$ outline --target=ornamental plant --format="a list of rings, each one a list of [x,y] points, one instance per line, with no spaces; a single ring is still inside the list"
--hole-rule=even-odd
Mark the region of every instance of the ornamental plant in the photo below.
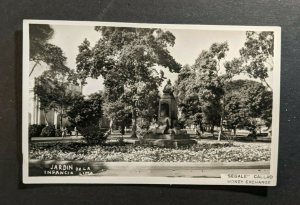
[[[29,125],[29,135],[30,139],[32,137],[39,137],[42,131],[42,130],[45,126],[46,125],[31,124],[33,125]]]
[[[56,130],[54,125],[49,125],[45,127],[44,127],[41,132],[41,136],[44,137],[54,137],[56,133]]]

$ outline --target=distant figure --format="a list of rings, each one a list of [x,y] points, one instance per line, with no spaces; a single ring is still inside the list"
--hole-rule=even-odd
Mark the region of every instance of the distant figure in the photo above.
[[[125,134],[125,127],[123,126],[120,127],[120,132],[122,136]]]
[[[110,130],[111,133],[113,129],[113,120],[111,119],[109,124]]]
[[[196,129],[195,127],[196,132],[196,136],[197,134],[200,138],[201,136],[201,131],[202,133],[200,126],[197,125]]]
[[[67,133],[67,131],[66,127],[63,127],[62,130],[62,137],[65,137]]]
[[[78,135],[78,131],[76,125],[74,128],[75,135],[77,138]]]

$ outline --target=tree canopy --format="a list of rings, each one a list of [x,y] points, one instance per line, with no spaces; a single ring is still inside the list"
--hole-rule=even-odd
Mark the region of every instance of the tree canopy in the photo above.
[[[240,49],[240,53],[243,64],[242,68],[250,77],[261,80],[262,82],[272,90],[271,86],[267,82],[266,80],[269,76],[269,72],[273,70],[274,64],[273,60],[274,54],[274,33],[266,31],[261,32],[247,31],[246,34],[246,40],[244,44],[244,47]]]
[[[83,83],[87,77],[97,78],[101,75],[104,79],[105,92],[104,97],[104,110],[105,114],[111,118],[123,118],[131,114],[133,121],[133,125],[135,128],[137,115],[146,119],[156,114],[157,100],[153,100],[158,97],[158,88],[165,79],[163,71],[157,71],[157,66],[161,66],[166,68],[173,72],[179,72],[181,67],[170,54],[168,50],[168,46],[174,46],[175,38],[173,34],[168,31],[160,29],[135,28],[99,27],[95,27],[96,32],[97,30],[101,35],[99,40],[94,47],[90,48],[90,43],[86,39],[79,47],[79,53],[77,57],[77,71]]]
[[[70,122],[71,122],[76,126],[81,127],[85,127],[91,124],[99,124],[99,122],[102,116],[102,106],[101,108],[102,102],[102,97],[103,97],[101,93],[93,93],[86,98],[85,99],[83,95],[79,96],[71,102],[71,105],[69,110],[68,108],[67,114],[69,118]]]
[[[238,127],[247,127],[252,130],[256,127],[255,123],[255,119],[259,118],[263,120],[266,126],[271,126],[272,92],[267,90],[263,84],[254,81],[246,80],[241,80],[233,81],[234,77],[245,71],[244,69],[245,63],[243,58],[234,58],[230,61],[226,60],[226,53],[229,49],[227,42],[222,43],[213,43],[208,50],[203,50],[195,61],[194,65],[191,66],[185,65],[178,76],[175,88],[175,93],[181,113],[182,120],[189,124],[198,124],[203,131],[203,125],[208,125],[212,128],[215,126],[220,126],[221,130],[220,134],[222,134],[222,129],[224,118],[228,122],[230,127],[235,129]]]
[[[29,30],[30,36],[29,34],[30,42],[30,58],[31,60],[35,60],[43,51],[44,50],[44,46],[47,42],[47,41],[51,39],[54,33],[54,30],[48,25],[44,24],[30,24],[29,26]]]
[[[198,87],[198,92],[199,102],[201,102],[202,120],[207,124],[211,125],[212,130],[214,126],[220,125],[222,118],[222,105],[221,100],[224,93],[223,87],[225,79],[224,75],[220,73],[221,68],[221,64],[224,60],[226,56],[226,53],[229,49],[227,41],[222,43],[213,43],[208,50],[203,50],[197,58],[193,67],[196,73],[196,79],[195,83]]]
[[[198,124],[202,122],[202,112],[201,108],[202,104],[199,100],[198,86],[196,83],[196,74],[194,70],[188,65],[185,65],[181,70],[176,81],[175,80],[174,92],[175,96],[176,96],[181,115],[180,120],[181,121],[185,122],[185,126],[186,125]]]
[[[194,65],[191,66],[185,65],[179,74],[175,88],[175,94],[177,98],[179,107],[181,111],[181,117],[183,121],[186,121],[190,124],[195,124],[199,125],[203,131],[202,125],[205,124],[211,127],[211,130],[215,126],[220,124],[220,120],[222,108],[220,101],[224,92],[223,88],[224,80],[224,76],[220,74],[221,63],[224,59],[229,48],[227,42],[212,44],[208,50],[203,50],[195,61]]]
[[[67,75],[64,73],[59,73],[52,70],[47,70],[49,71],[44,71],[42,75],[36,78],[35,82],[34,93],[39,97],[40,105],[40,109],[46,113],[52,109],[56,110],[60,114],[61,122],[63,117],[66,117],[66,111],[71,104],[73,100],[80,96],[81,93],[73,89],[75,85],[73,82],[74,78]]]
[[[229,128],[233,129],[247,127],[253,130],[257,127],[256,119],[261,118],[267,127],[270,127],[271,123],[272,113],[272,92],[268,90],[265,86],[258,82],[249,80],[238,80],[227,83],[225,87],[227,95],[225,99],[226,103],[225,110],[225,117],[228,123]]]
[[[61,72],[65,71],[65,73],[68,69],[65,65],[66,58],[63,53],[63,52],[60,47],[57,46],[49,43],[49,40],[53,37],[54,31],[49,25],[43,24],[30,24],[29,26],[30,40],[29,38],[30,46],[30,61],[32,61],[35,63],[33,67],[31,69],[29,76],[32,74],[37,65],[43,62],[45,63],[51,68],[49,69],[58,70]]]

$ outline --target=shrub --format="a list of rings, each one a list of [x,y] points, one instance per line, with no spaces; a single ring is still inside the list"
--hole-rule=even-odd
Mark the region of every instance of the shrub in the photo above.
[[[47,126],[42,129],[41,136],[46,137],[54,137],[56,134],[56,130],[54,125],[49,125]]]
[[[103,133],[98,125],[89,125],[85,127],[78,127],[78,130],[86,140],[88,144],[100,144],[104,142],[105,140],[104,133]]]
[[[67,125],[65,126],[67,130],[67,134],[70,135],[71,135],[72,131],[72,129],[73,131],[75,126],[73,125]]]
[[[62,135],[62,131],[60,129],[56,129],[55,132],[55,136],[57,137],[61,137]]]
[[[32,124],[33,125],[29,125],[29,137],[39,137],[41,134],[42,130],[45,126],[46,125],[42,125]]]

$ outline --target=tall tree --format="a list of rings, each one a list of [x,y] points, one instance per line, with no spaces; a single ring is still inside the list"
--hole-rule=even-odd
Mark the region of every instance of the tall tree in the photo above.
[[[185,123],[186,127],[188,125],[199,125],[202,131],[203,131],[203,125],[202,127],[203,122],[202,111],[201,109],[202,103],[199,99],[199,91],[198,86],[195,80],[196,75],[195,70],[192,69],[189,65],[185,65],[181,70],[176,81],[175,82],[174,91],[177,101],[181,116],[179,120]]]
[[[220,126],[220,130],[218,138],[220,141],[223,129],[224,111],[226,103],[225,98],[225,91],[224,87],[225,83],[231,80],[235,75],[240,73],[240,67],[241,63],[240,59],[235,58],[230,61],[225,61],[226,53],[229,50],[227,42],[221,43],[213,43],[208,50],[203,50],[198,57],[192,67],[186,66],[182,70],[178,77],[176,89],[176,93],[182,113],[182,117],[200,125],[201,130],[203,124],[209,125],[213,134],[214,126]]]
[[[159,65],[167,68],[172,72],[179,72],[181,67],[170,54],[168,50],[168,46],[174,46],[175,38],[173,34],[168,31],[164,31],[161,29],[135,28],[99,27],[95,27],[95,30],[101,33],[101,37],[94,47],[90,48],[87,40],[79,47],[80,51],[77,60],[77,70],[83,81],[88,77],[97,78],[101,75],[104,79],[105,93],[105,104],[109,104],[111,108],[115,105],[118,106],[123,105],[125,110],[132,110],[133,136],[136,136],[137,114],[152,110],[155,105],[148,101],[146,90],[155,93],[158,89],[164,79],[163,71],[157,72],[155,67]],[[111,111],[106,114],[112,118],[114,114]]]
[[[223,96],[224,92],[223,86],[226,79],[221,72],[221,63],[225,60],[226,52],[229,50],[227,41],[222,43],[214,43],[210,46],[209,50],[203,50],[197,58],[193,67],[195,68],[197,74],[196,80],[199,87],[199,95],[200,99],[203,103],[202,108],[203,119],[207,122],[211,124],[212,128],[216,125],[220,125],[220,131],[218,139],[220,140],[221,135],[223,130],[222,123],[223,125],[224,114],[223,110],[224,102]]]
[[[78,77],[82,82],[83,85],[86,84],[86,80],[87,76],[91,75],[91,77],[98,77],[98,74],[97,76],[93,76],[95,75],[91,73],[91,74],[89,73],[91,68],[93,65],[92,59],[93,55],[90,44],[90,42],[85,38],[81,45],[78,46],[79,51],[78,55],[76,57],[77,71],[79,71],[78,73]]]
[[[34,62],[34,64],[30,71],[29,76],[31,76],[31,75],[36,67],[36,66],[42,62],[46,63],[50,68],[50,69],[63,70],[67,71],[68,70],[66,66],[65,65],[66,58],[63,54],[62,50],[59,47],[49,43],[47,42],[53,37],[54,31],[49,25],[43,24],[30,24],[29,28],[30,56],[30,61]]]
[[[244,47],[240,49],[241,60],[243,61],[243,70],[251,77],[255,79],[259,79],[263,83],[271,90],[273,89],[268,83],[266,79],[269,77],[269,72],[273,70],[274,64],[273,58],[274,56],[274,33],[265,31],[261,32],[247,31],[246,34],[246,40],[244,44]]]

